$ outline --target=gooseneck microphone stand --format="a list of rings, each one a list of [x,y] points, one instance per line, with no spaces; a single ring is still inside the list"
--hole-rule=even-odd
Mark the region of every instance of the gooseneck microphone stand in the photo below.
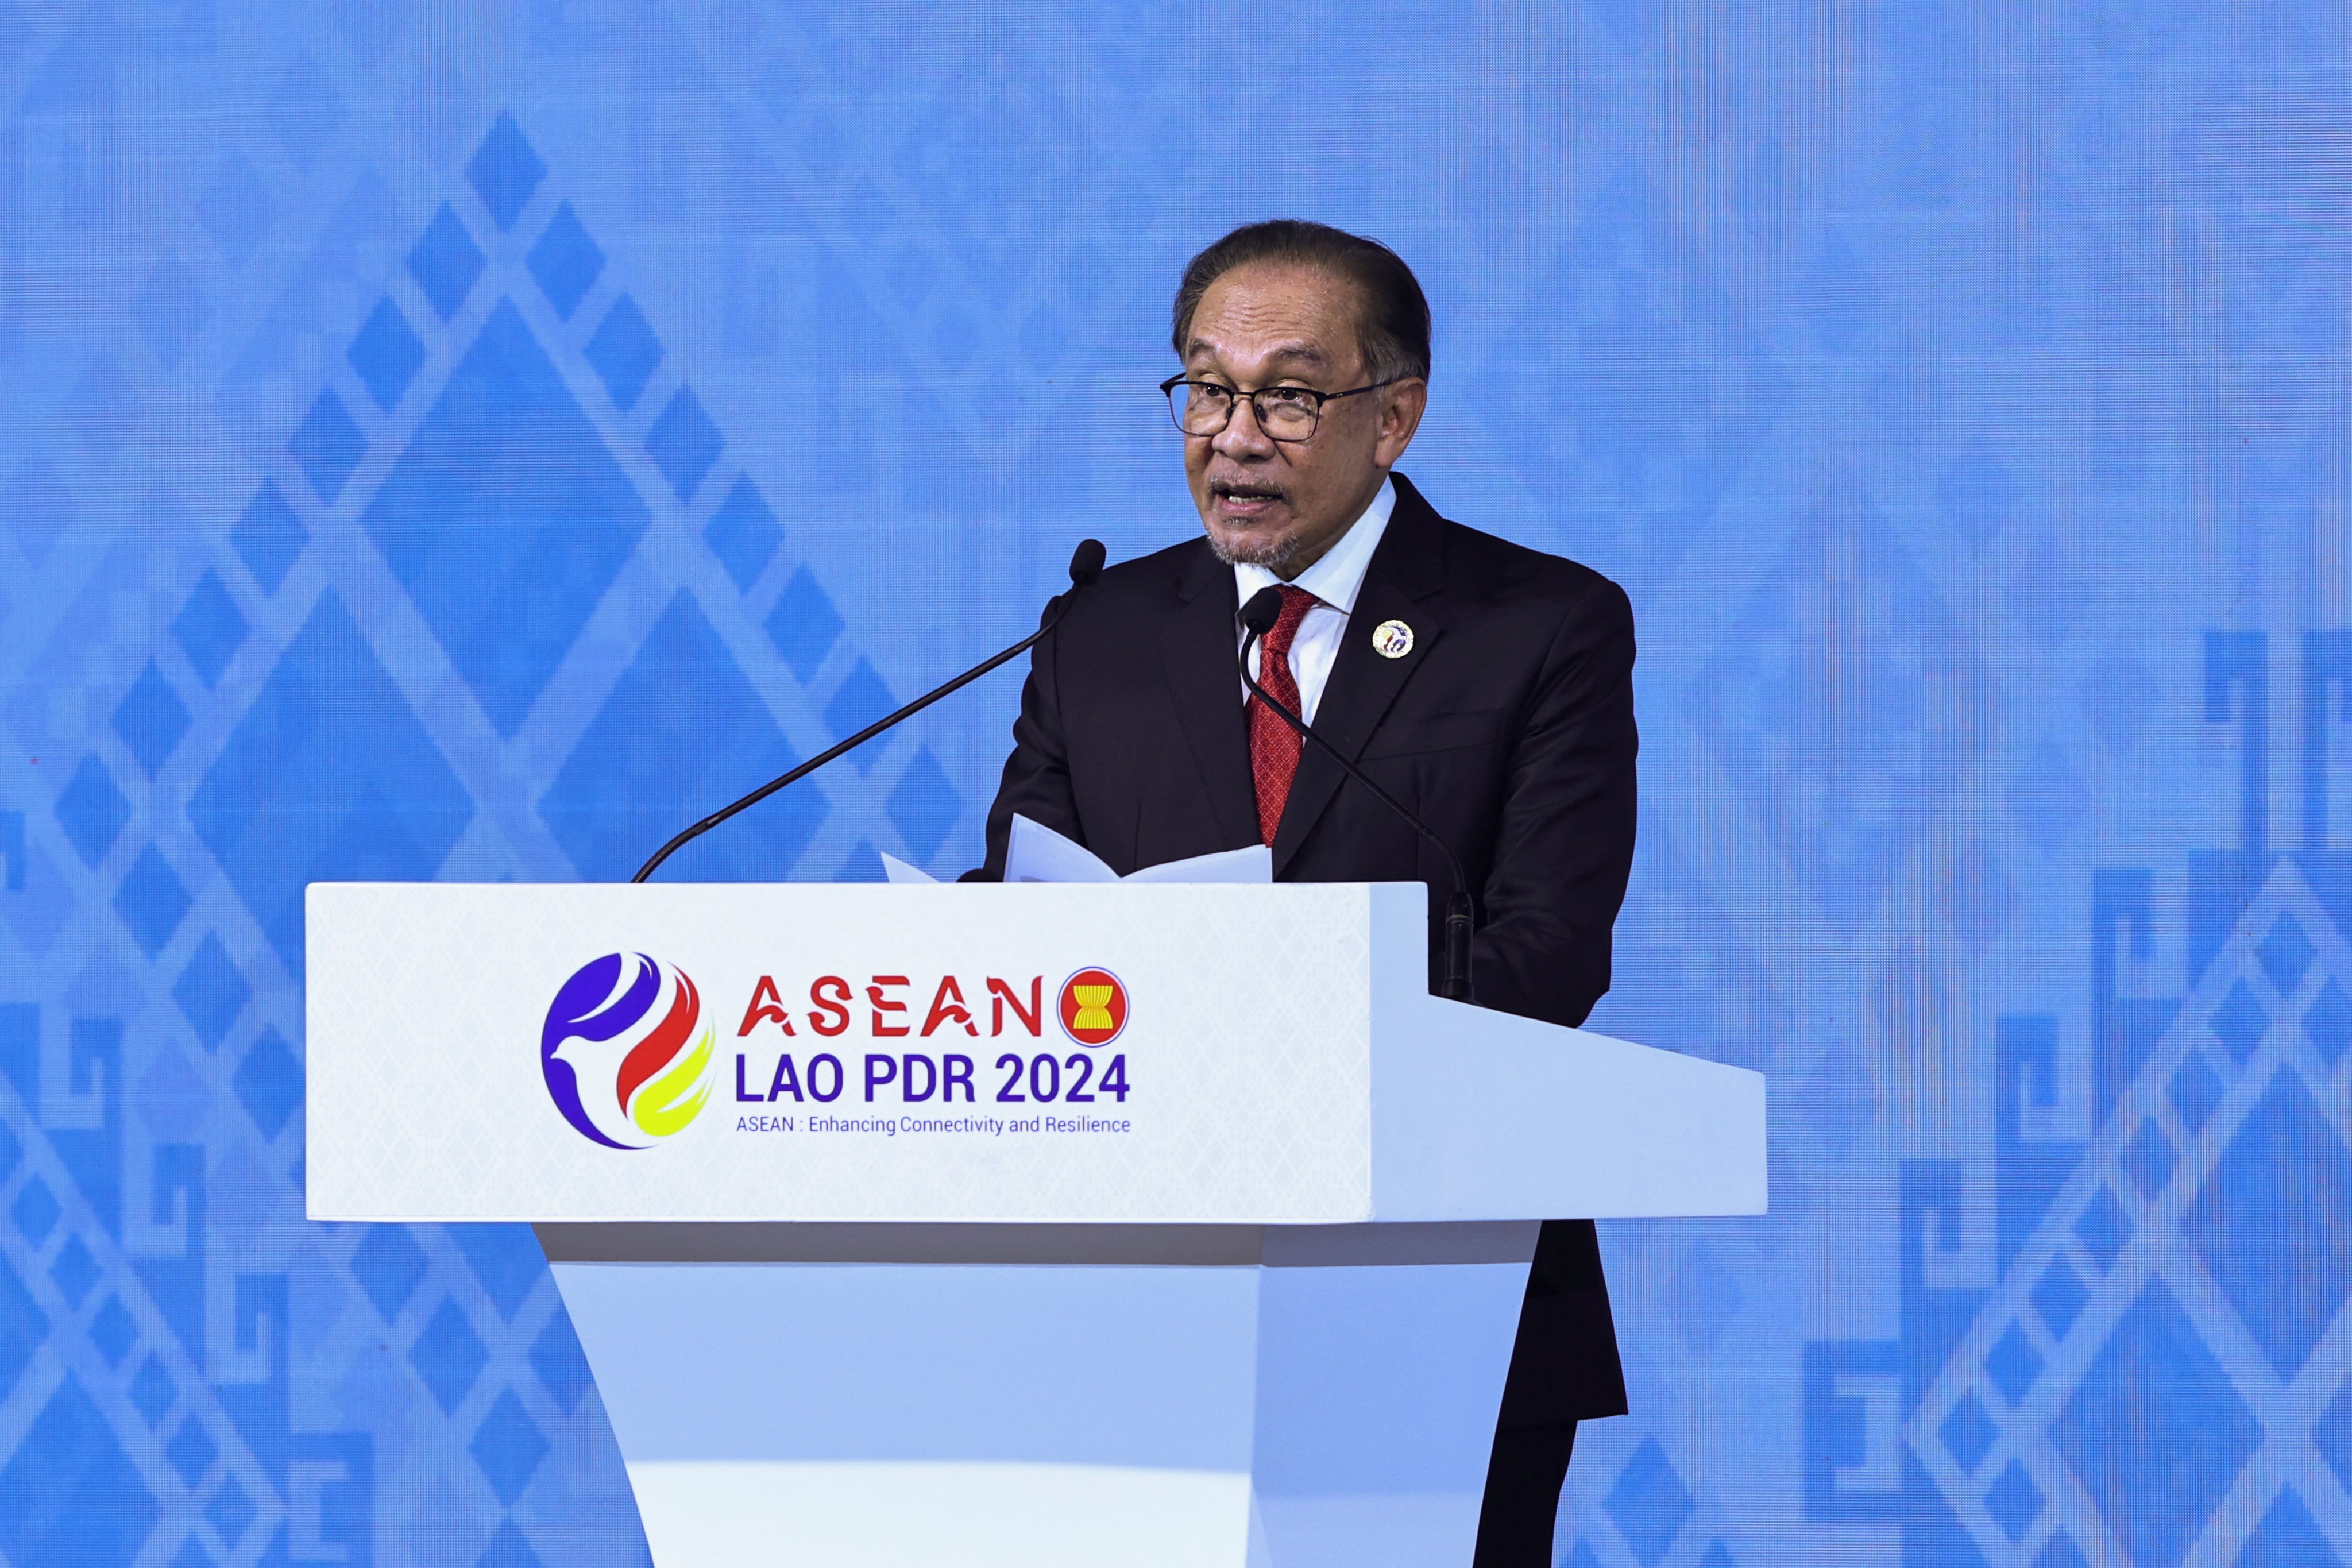
[[[1052,631],[1066,613],[1073,597],[1103,572],[1107,552],[1101,542],[1088,538],[1076,546],[1068,568],[1071,587],[1055,599],[1037,631],[677,834],[651,857],[630,880],[642,884],[677,849],[745,810],[785,788],[1029,649]]]

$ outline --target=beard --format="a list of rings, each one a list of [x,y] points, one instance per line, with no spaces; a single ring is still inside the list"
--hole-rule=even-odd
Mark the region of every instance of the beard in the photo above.
[[[1276,571],[1300,553],[1302,543],[1298,531],[1293,529],[1270,537],[1245,533],[1231,538],[1221,538],[1215,531],[1210,529],[1207,535],[1216,560],[1227,565],[1246,564]]]

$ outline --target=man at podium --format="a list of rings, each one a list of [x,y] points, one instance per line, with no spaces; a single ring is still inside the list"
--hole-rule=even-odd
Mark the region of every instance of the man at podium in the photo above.
[[[1476,1004],[1569,1026],[1580,1025],[1609,984],[1612,927],[1626,886],[1635,832],[1634,633],[1626,595],[1598,573],[1446,521],[1394,467],[1412,441],[1429,396],[1430,312],[1417,279],[1385,245],[1318,224],[1278,220],[1237,228],[1192,259],[1174,300],[1172,342],[1182,370],[1164,385],[1205,535],[1111,569],[1079,595],[1034,656],[977,878],[1001,879],[1015,813],[1080,842],[1118,872],[1264,842],[1281,881],[1421,881],[1430,886],[1433,980],[1454,873],[1432,834],[1460,861],[1475,904],[1471,981]],[[1593,1226],[1581,1221],[1545,1224],[1534,1260],[1495,1434],[1476,1543],[1478,1568],[1546,1564],[1577,1421],[1626,1411],[1622,1376]],[[1242,628],[1241,607],[1272,588],[1281,606],[1259,637]],[[1349,778],[1326,747],[1353,762],[1394,804]],[[1307,742],[1267,700],[1312,728]]]

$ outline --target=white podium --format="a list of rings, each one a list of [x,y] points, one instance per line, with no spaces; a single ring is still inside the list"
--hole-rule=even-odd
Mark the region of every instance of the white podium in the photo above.
[[[1761,1215],[1765,1205],[1765,1086],[1757,1074],[1436,999],[1425,994],[1425,895],[1420,886],[498,886],[316,884],[308,892],[309,1214],[322,1220],[534,1222],[601,1390],[658,1564],[1380,1565],[1465,1563],[1527,1268],[1540,1218]]]

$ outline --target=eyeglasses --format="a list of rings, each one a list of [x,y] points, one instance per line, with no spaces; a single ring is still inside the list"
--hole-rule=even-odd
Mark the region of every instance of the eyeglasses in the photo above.
[[[1259,429],[1271,440],[1286,443],[1305,442],[1314,435],[1326,404],[1375,391],[1408,378],[1393,377],[1340,393],[1326,393],[1302,386],[1267,385],[1243,395],[1236,388],[1213,382],[1190,380],[1179,375],[1160,384],[1177,427],[1189,437],[1213,437],[1225,430],[1239,402],[1247,397]]]

